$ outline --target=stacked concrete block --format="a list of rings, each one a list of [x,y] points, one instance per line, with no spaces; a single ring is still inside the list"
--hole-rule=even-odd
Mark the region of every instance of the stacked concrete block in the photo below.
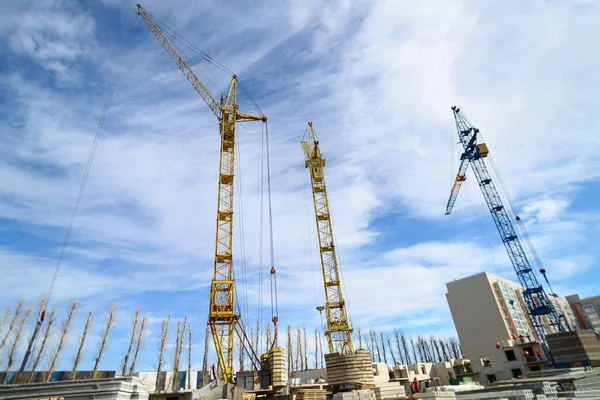
[[[334,353],[325,355],[325,359],[327,371],[328,383],[331,385],[339,385],[356,384],[357,382],[366,383],[370,383],[374,382],[370,353],[366,350],[361,349],[352,354],[344,354]]]
[[[63,381],[43,383],[8,385],[0,385],[0,399],[5,400],[26,400],[46,398],[64,398],[64,400],[87,400],[91,399],[100,400],[148,400],[149,396],[148,390],[140,378],[132,377],[121,377],[116,378],[70,381]]]
[[[300,389],[295,392],[295,394],[296,400],[326,400],[326,390],[322,389]]]
[[[397,399],[395,398],[406,397],[406,392],[404,386],[398,381],[391,381],[383,384],[378,383],[373,390],[375,394],[376,400]]]
[[[281,388],[286,386],[287,380],[287,375],[285,355],[283,348],[274,348],[269,351],[267,361],[268,359],[268,369],[271,373],[271,385],[275,388]]]
[[[581,361],[600,360],[600,341],[596,335],[592,330],[579,330],[575,331],[565,332],[547,335],[547,341],[556,363],[569,363]]]
[[[506,389],[508,390],[489,392],[485,391],[481,391],[475,394],[469,394],[457,393],[456,396],[457,400],[498,400],[502,399],[511,400],[535,400],[535,396],[531,390]]]
[[[376,400],[375,395],[373,390],[369,389],[363,389],[365,390],[360,390],[345,392],[337,393],[333,395],[333,400]]]
[[[561,399],[575,400],[576,399],[593,399],[595,400],[600,399],[600,390],[590,390],[588,391],[582,391],[562,392],[561,395]]]
[[[419,399],[457,399],[456,395],[454,392],[444,391],[432,391],[434,392],[421,393],[417,393],[413,395],[414,398]]]

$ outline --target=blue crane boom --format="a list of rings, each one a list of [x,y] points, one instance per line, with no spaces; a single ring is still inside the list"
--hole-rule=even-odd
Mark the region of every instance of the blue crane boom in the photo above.
[[[467,166],[471,165],[472,169],[509,257],[518,277],[519,282],[524,289],[523,295],[534,330],[549,360],[554,361],[545,339],[545,335],[548,331],[544,317],[545,317],[553,332],[564,332],[565,328],[561,321],[561,317],[538,280],[525,253],[499,194],[494,184],[484,161],[488,154],[487,146],[483,143],[477,143],[479,130],[473,126],[464,116],[458,107],[454,106],[452,108],[459,138],[464,150],[461,156],[461,162],[446,209],[446,215],[450,214],[456,200],[461,185],[466,179]]]

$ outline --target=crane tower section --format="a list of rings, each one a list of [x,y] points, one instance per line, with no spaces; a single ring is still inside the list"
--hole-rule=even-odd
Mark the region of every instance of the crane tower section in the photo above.
[[[305,157],[305,168],[309,169],[311,181],[314,206],[315,211],[325,296],[325,306],[327,327],[325,332],[330,353],[351,354],[355,352],[352,337],[353,330],[349,325],[345,302],[343,297],[331,219],[323,169],[326,163],[320,152],[319,145],[312,123],[308,122],[308,140],[301,142]]]
[[[446,215],[450,214],[456,200],[461,185],[466,179],[466,172],[469,164],[471,167],[484,198],[521,285],[524,289],[523,295],[533,327],[548,358],[553,360],[544,337],[548,332],[544,317],[554,332],[561,332],[565,331],[559,315],[536,276],[526,255],[485,163],[484,159],[488,156],[488,150],[485,143],[478,143],[478,130],[465,118],[458,107],[453,105],[452,109],[460,142],[464,148],[458,172],[447,204]]]
[[[229,91],[219,103],[197,76],[153,18],[138,3],[137,12],[187,79],[218,119],[221,139],[216,226],[216,239],[213,277],[211,285],[208,321],[223,377],[226,382],[233,382],[234,340],[236,325],[240,317],[236,312],[234,297],[234,283],[232,265],[233,215],[234,205],[234,178],[236,123],[247,121],[267,121],[264,115],[256,116],[239,112],[236,100],[236,89],[237,77],[233,74]]]

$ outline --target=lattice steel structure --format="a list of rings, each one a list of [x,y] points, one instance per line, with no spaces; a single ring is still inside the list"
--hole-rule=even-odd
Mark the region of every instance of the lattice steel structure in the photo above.
[[[327,326],[325,333],[330,353],[350,354],[354,352],[354,347],[352,337],[353,330],[350,326],[348,319],[345,302],[343,297],[331,219],[323,169],[326,163],[320,152],[319,145],[312,123],[308,122],[308,140],[301,142],[305,157],[305,168],[309,169],[311,179],[312,189],[318,236],[323,279],[325,294],[325,306]]]
[[[561,332],[565,331],[560,315],[556,310],[536,276],[527,257],[484,161],[488,154],[486,143],[478,143],[478,130],[465,118],[458,107],[454,106],[452,108],[459,138],[464,150],[461,156],[461,163],[447,205],[445,215],[450,214],[455,203],[461,185],[466,179],[467,168],[470,164],[509,257],[518,277],[519,282],[524,289],[523,295],[532,325],[548,358],[553,361],[552,356],[545,340],[545,336],[548,331],[544,317],[555,332]]]
[[[235,329],[240,316],[236,312],[234,298],[234,285],[232,265],[233,214],[234,208],[234,170],[236,123],[247,121],[266,121],[266,116],[256,116],[239,112],[236,100],[236,90],[237,76],[233,75],[227,96],[218,102],[196,75],[162,30],[148,13],[138,3],[136,12],[144,21],[179,68],[219,121],[221,139],[219,180],[218,185],[218,205],[216,223],[216,237],[214,271],[211,287],[208,323],[210,328],[223,377],[226,382],[233,382],[234,343]]]

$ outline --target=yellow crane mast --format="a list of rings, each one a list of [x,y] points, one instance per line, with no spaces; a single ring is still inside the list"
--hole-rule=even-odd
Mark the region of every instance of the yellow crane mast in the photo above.
[[[342,293],[341,282],[334,240],[333,231],[323,169],[326,163],[320,152],[319,145],[312,123],[308,122],[308,140],[301,142],[305,157],[305,168],[308,168],[310,173],[318,236],[323,279],[325,294],[325,305],[327,328],[325,332],[330,353],[351,354],[355,352],[352,338],[353,329],[349,325],[345,302]]]
[[[234,300],[234,282],[232,272],[232,247],[234,198],[234,171],[236,123],[248,121],[267,121],[264,115],[256,116],[239,112],[236,100],[236,90],[237,76],[233,75],[228,94],[219,103],[200,80],[151,16],[138,4],[137,13],[144,21],[187,79],[219,120],[221,141],[220,152],[220,165],[218,187],[218,206],[216,222],[216,237],[214,271],[211,287],[208,323],[210,327],[220,367],[225,381],[233,383],[234,338],[236,325],[240,317],[236,312]]]

